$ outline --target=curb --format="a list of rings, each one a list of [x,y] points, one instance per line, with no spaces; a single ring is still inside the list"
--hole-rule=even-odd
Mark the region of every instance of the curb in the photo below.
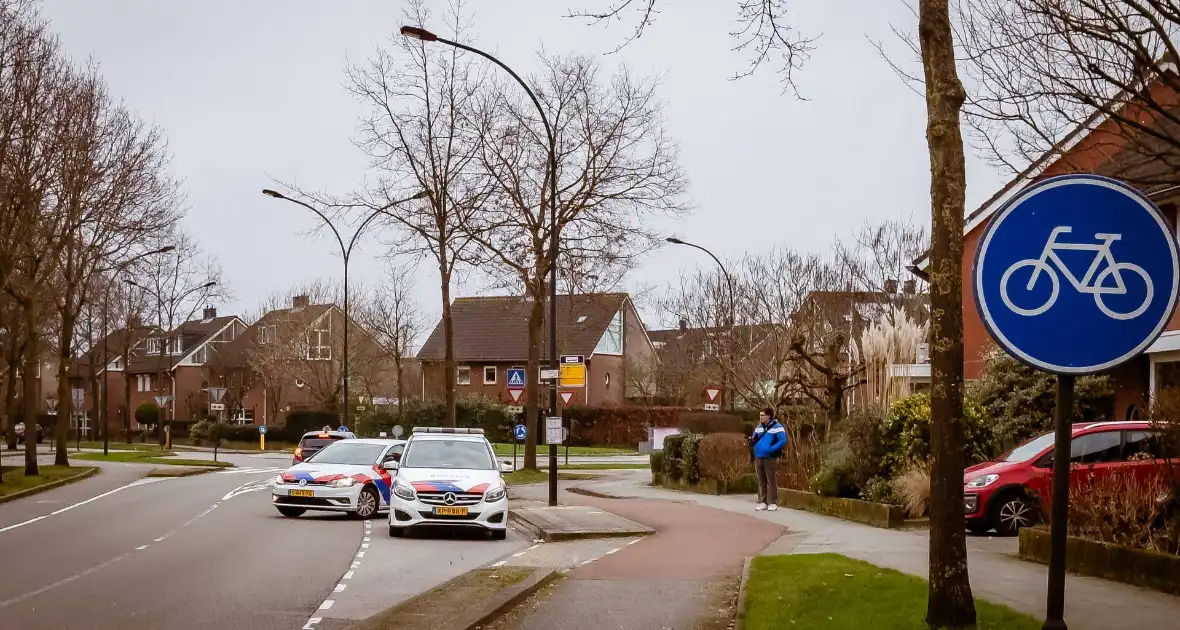
[[[85,467],[88,469],[76,475],[67,478],[61,479],[39,486],[8,495],[0,498],[0,504],[4,503],[43,492],[78,481],[85,479],[94,475],[99,471],[99,467]]]
[[[530,540],[545,540],[544,532],[539,528],[535,526],[530,522],[517,516],[514,510],[509,509],[509,522],[517,527],[516,528],[527,535]]]
[[[173,478],[188,477],[212,472],[218,470],[224,470],[227,468],[221,467],[211,467],[207,466],[193,467],[167,466],[169,467],[157,468],[152,470],[145,476],[152,477]]]
[[[534,540],[540,540],[548,543],[569,541],[614,538],[639,538],[654,534],[655,530],[649,527],[647,531],[602,531],[558,532],[548,531],[519,516],[509,509],[509,521],[515,525],[518,529],[526,533]]]
[[[736,605],[736,609],[734,630],[742,630],[744,623],[746,613],[747,583],[749,578],[752,562],[752,557],[746,557],[743,562],[743,568]]]
[[[488,602],[482,610],[475,611],[466,617],[458,627],[464,630],[475,630],[489,624],[505,614],[530,596],[551,583],[559,574],[554,570],[537,570],[525,580],[510,587],[499,593]]]
[[[580,487],[571,487],[565,489],[567,492],[596,498],[622,500],[634,499],[635,497],[622,496],[609,494],[587,489]]]

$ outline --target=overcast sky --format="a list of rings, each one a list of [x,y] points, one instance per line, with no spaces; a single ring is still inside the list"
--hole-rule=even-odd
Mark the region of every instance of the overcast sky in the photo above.
[[[366,159],[351,142],[361,107],[341,86],[348,60],[361,61],[398,30],[403,3],[398,0],[251,0],[44,0],[44,11],[73,57],[96,59],[115,94],[168,133],[174,173],[184,179],[190,206],[184,224],[220,261],[235,298],[219,310],[247,313],[267,294],[315,277],[338,277],[341,263],[333,241],[304,235],[318,221],[312,214],[258,193],[275,179],[338,193],[349,192],[365,175]],[[888,27],[914,28],[913,17],[901,0],[796,0],[792,21],[807,35],[820,35],[814,54],[797,77],[805,102],[783,93],[770,69],[737,82],[728,79],[747,62],[744,53],[732,52],[735,4],[733,0],[662,0],[663,12],[644,37],[603,61],[665,76],[660,88],[670,133],[679,140],[696,210],[689,218],[666,225],[668,232],[706,246],[725,259],[783,244],[802,250],[822,248],[867,220],[894,218],[929,222],[924,103],[880,59],[870,40],[883,40],[907,62]],[[608,0],[473,0],[475,42],[525,75],[537,68],[536,51],[606,54],[623,40],[633,23],[607,28],[565,18],[566,9],[605,6]],[[630,288],[668,286],[684,269],[711,262],[692,250],[667,248],[654,253],[627,281]],[[969,156],[968,211],[1002,185],[1005,175]],[[425,263],[419,269],[416,293],[432,321],[440,310],[437,275]],[[372,240],[350,269],[370,283],[378,279],[377,246]],[[468,282],[458,294],[478,292],[480,285]],[[662,323],[648,310],[649,327]]]

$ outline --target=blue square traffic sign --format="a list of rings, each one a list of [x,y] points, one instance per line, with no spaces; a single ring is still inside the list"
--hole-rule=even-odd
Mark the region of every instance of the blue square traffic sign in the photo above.
[[[511,368],[507,370],[507,389],[524,389],[526,384],[525,373],[525,369],[521,368]]]

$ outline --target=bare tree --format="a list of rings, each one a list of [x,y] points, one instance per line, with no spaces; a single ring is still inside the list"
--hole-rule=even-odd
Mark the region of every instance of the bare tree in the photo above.
[[[954,5],[958,42],[965,55],[961,63],[972,87],[964,111],[978,144],[993,162],[1016,174],[1026,166],[1064,156],[1087,133],[1086,143],[1101,157],[1096,163],[1064,161],[1075,170],[1100,172],[1152,191],[1175,186],[1180,168],[1180,113],[1176,98],[1180,88],[1176,37],[1180,30],[1180,3],[1175,0],[1150,0],[1146,2],[1094,2],[1078,0],[975,0]]]
[[[367,329],[378,345],[392,361],[396,374],[396,395],[398,402],[398,417],[402,418],[406,399],[405,376],[407,362],[411,359],[410,350],[425,329],[425,323],[421,313],[411,295],[413,284],[412,269],[391,264],[387,267],[385,276],[361,308],[358,318],[361,326]]]
[[[365,150],[379,175],[376,184],[364,195],[368,208],[379,208],[427,189],[433,193],[424,201],[399,205],[388,215],[397,231],[390,250],[404,254],[418,253],[430,256],[439,272],[444,340],[445,425],[454,426],[456,419],[454,336],[451,314],[451,281],[472,244],[471,234],[480,220],[479,207],[487,189],[476,168],[476,147],[469,117],[472,100],[484,78],[483,69],[453,48],[429,45],[416,39],[394,36],[388,49],[378,49],[366,63],[348,68],[348,88],[370,111],[360,122],[358,144]],[[462,0],[452,2],[444,15],[451,39],[465,41],[468,24]],[[425,24],[433,18],[424,0],[411,0],[404,16],[408,23]]]
[[[535,107],[517,84],[504,81],[480,100],[476,115],[480,137],[479,165],[492,182],[492,193],[485,207],[486,229],[472,234],[490,268],[499,268],[507,286],[522,287],[533,303],[529,318],[527,372],[534,375],[540,368],[551,265],[579,264],[577,276],[595,284],[610,284],[660,241],[649,219],[661,215],[677,215],[685,211],[686,176],[680,166],[676,144],[664,132],[661,105],[655,94],[656,81],[623,71],[607,80],[596,62],[586,57],[542,57],[544,71],[530,81],[552,128],[555,140],[557,204],[556,225],[548,219],[549,137]],[[535,417],[540,406],[539,388],[526,388],[526,417]],[[537,432],[532,431],[526,441],[524,467],[535,468]],[[555,261],[551,245],[555,231],[562,260]]]
[[[965,181],[965,164],[960,116],[966,96],[955,62],[955,46],[949,0],[917,0],[916,13],[918,20],[916,51],[922,61],[924,92],[927,108],[927,140],[931,169],[932,246],[931,250],[932,450],[934,461],[932,476],[930,572],[927,624],[937,628],[965,628],[975,625],[976,615],[968,577],[966,546],[963,526],[961,473],[964,467],[962,419],[963,355],[961,294]],[[740,16],[755,18],[747,24],[757,44],[753,68],[768,64],[776,64],[789,88],[794,86],[792,71],[806,58],[811,40],[799,37],[784,18],[790,0],[734,0]],[[651,25],[657,0],[623,0],[606,10],[581,12],[595,19],[616,18],[630,6],[640,11],[635,38]],[[1076,4],[1123,7],[1133,3],[1080,3]],[[1009,13],[1016,21],[1026,16],[1015,9]],[[1161,2],[1147,3],[1157,10]]]
[[[868,318],[875,320],[885,319],[892,325],[898,307],[910,317],[925,320],[923,304],[927,290],[925,283],[912,276],[909,269],[913,262],[929,250],[929,238],[925,228],[902,221],[886,220],[878,223],[866,222],[855,231],[850,239],[838,239],[835,248],[835,263],[843,266],[855,291],[889,298],[866,302]]]

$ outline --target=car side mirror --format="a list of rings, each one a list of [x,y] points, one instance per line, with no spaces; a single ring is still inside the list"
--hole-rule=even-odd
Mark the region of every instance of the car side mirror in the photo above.
[[[395,460],[390,460],[383,463],[381,467],[387,471],[396,471],[400,468],[400,463]]]
[[[505,461],[499,461],[499,469],[501,473],[510,473],[515,471],[515,467],[511,462]]]

